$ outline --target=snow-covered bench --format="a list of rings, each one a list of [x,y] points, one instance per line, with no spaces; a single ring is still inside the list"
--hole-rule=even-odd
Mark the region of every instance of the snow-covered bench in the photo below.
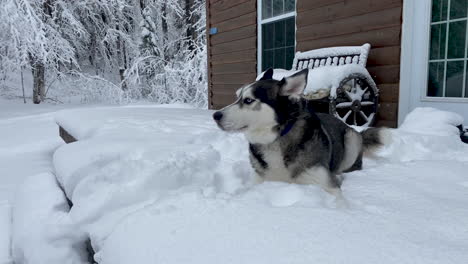
[[[361,46],[353,46],[325,48],[296,53],[291,70],[278,69],[274,69],[274,73],[273,78],[278,80],[305,68],[309,68],[308,84],[304,94],[305,97],[313,101],[318,111],[332,113],[349,125],[368,126],[374,123],[378,107],[378,97],[379,93],[376,85],[366,68],[365,69],[370,48],[370,44],[365,44]],[[262,72],[257,79],[261,78]]]

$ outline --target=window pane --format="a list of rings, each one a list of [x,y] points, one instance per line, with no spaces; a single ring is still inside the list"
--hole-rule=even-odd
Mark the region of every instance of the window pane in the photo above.
[[[285,49],[283,48],[279,48],[274,50],[274,68],[285,68]]]
[[[431,33],[430,54],[430,58],[431,60],[436,59],[444,59],[445,57],[445,48],[446,28],[446,24],[445,23],[443,24],[432,25],[431,28]]]
[[[283,14],[284,12],[283,1],[285,0],[272,0],[273,2],[273,16],[277,16]]]
[[[432,3],[432,20],[430,21],[435,22],[444,20],[448,19],[447,18],[448,0],[433,0]]]
[[[455,22],[449,23],[449,38],[448,45],[447,56],[449,59],[454,58],[464,58],[465,48],[466,26],[466,21],[458,21],[460,22]]]
[[[262,43],[263,49],[270,49],[274,47],[274,40],[273,42],[274,34],[274,23],[270,23],[268,24],[264,24],[262,30]]]
[[[448,61],[447,64],[446,82],[445,95],[447,97],[462,97],[463,81],[463,70],[464,62],[462,61]]]
[[[291,68],[294,56],[295,44],[295,17],[291,17],[286,19],[281,20],[262,25],[262,70],[271,67],[289,69]]]
[[[288,47],[290,48],[286,48],[286,56],[285,60],[286,66],[285,64],[285,69],[290,70],[292,68],[292,64],[294,59],[295,52],[294,51],[294,47]]]
[[[277,47],[281,47],[285,46],[286,39],[285,38],[285,21],[283,20],[279,21],[274,23],[274,46]]]
[[[287,19],[286,21],[285,19],[286,35],[286,46],[294,46],[295,44],[295,20],[293,19]]]
[[[285,0],[285,13],[295,11],[295,0]]]
[[[266,19],[272,17],[272,0],[262,0],[262,19]]]
[[[468,0],[451,0],[450,5],[450,19],[462,18],[467,17],[467,4]]]
[[[274,66],[273,63],[274,59],[273,54],[273,50],[268,50],[270,51],[264,51],[262,55],[263,64],[262,71],[266,70],[266,69]]]
[[[273,14],[273,0],[263,0],[262,3],[262,19],[270,18]]]
[[[444,62],[432,62],[430,63],[429,64],[429,70],[428,85],[427,96],[434,96],[439,97],[443,96],[443,88],[444,66]]]

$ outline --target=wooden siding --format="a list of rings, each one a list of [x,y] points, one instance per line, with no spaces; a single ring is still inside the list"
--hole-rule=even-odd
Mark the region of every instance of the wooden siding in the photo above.
[[[397,123],[400,61],[401,30],[402,12],[403,4],[401,0],[297,0],[297,11],[296,24],[297,28],[296,37],[297,43],[296,50],[301,51],[332,46],[359,45],[368,42],[372,47],[369,55],[367,67],[380,89],[380,105],[377,125],[395,127]]]
[[[401,38],[402,0],[297,0],[296,35],[296,51],[305,51],[313,49],[333,46],[354,45],[360,45],[367,42],[372,45],[367,66],[369,71],[375,80],[380,90],[380,107],[378,115],[378,124],[393,127],[397,125]],[[256,78],[257,50],[257,0],[207,0],[207,30],[212,27],[218,28],[218,34],[208,36],[208,59],[209,103],[210,108],[218,109],[233,101],[235,90],[244,84],[252,81]]]
[[[208,35],[207,41],[208,45],[208,71],[209,93],[209,107],[213,109],[218,109],[234,101],[235,97],[235,91],[244,84],[251,82],[255,79],[256,75],[257,37],[257,17],[256,0],[207,0],[207,30],[215,26],[218,30],[218,34]]]

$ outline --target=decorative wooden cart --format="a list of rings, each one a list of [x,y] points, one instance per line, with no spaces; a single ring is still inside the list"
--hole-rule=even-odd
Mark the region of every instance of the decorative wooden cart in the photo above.
[[[361,46],[337,47],[326,48],[296,53],[293,63],[292,71],[295,71],[307,68],[311,70],[326,66],[331,67],[335,67],[345,66],[339,69],[348,68],[343,76],[341,73],[336,81],[338,84],[334,91],[317,96],[313,95],[308,97],[316,107],[317,111],[324,112],[329,112],[342,120],[349,125],[364,126],[370,126],[374,124],[378,107],[378,101],[379,91],[374,81],[366,69],[368,55],[370,48],[370,44],[365,44]],[[348,67],[345,65],[357,65]],[[334,76],[329,77],[334,79]]]

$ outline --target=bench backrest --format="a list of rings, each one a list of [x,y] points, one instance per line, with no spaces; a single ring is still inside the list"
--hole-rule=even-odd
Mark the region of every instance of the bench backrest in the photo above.
[[[361,46],[352,46],[334,47],[312,50],[304,52],[297,52],[293,61],[292,70],[299,70],[307,68],[312,69],[324,66],[336,66],[350,64],[357,64],[366,67],[367,59],[370,48],[370,44],[367,43]]]

